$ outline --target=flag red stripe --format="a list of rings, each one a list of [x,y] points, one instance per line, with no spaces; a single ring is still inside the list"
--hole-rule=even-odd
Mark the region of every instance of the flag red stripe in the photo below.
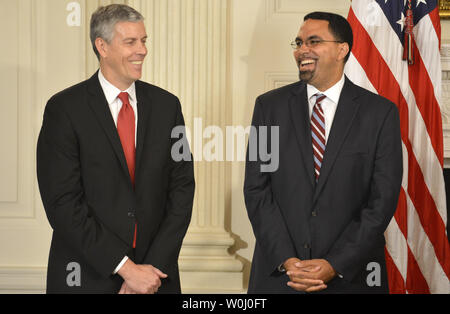
[[[416,103],[424,121],[435,152],[442,167],[443,167],[443,144],[442,121],[440,108],[434,94],[434,88],[425,67],[416,43],[413,45],[414,49],[415,62],[414,65],[408,67],[409,75],[409,83],[416,99]]]
[[[354,42],[359,42],[352,51],[356,58],[364,69],[372,69],[365,73],[374,87],[380,94],[397,104],[399,110],[401,127],[402,139],[408,151],[408,162],[409,166],[408,181],[408,191],[415,208],[423,208],[418,214],[424,229],[428,236],[435,250],[437,257],[448,277],[450,275],[450,271],[448,263],[449,253],[450,249],[448,243],[442,243],[446,241],[445,226],[438,212],[433,199],[430,194],[419,165],[413,152],[411,144],[408,137],[408,106],[399,86],[392,73],[367,33],[354,14],[353,10],[350,9],[348,19],[353,28],[354,36]]]
[[[385,252],[387,271],[389,285],[389,289],[391,294],[406,294],[405,282],[394,261],[386,247],[385,248]],[[394,215],[394,218],[406,242],[407,236],[407,204],[405,191],[402,186],[400,193],[398,202],[397,209]]]
[[[394,262],[387,249],[385,248],[386,263],[387,269],[389,286],[389,290],[390,294],[406,294],[406,291],[405,282],[401,274],[398,270],[397,267]]]
[[[408,245],[408,265],[407,270],[406,289],[408,293],[423,294],[430,294],[430,290],[426,281],[422,274],[413,254]]]
[[[406,194],[404,188],[402,187],[400,191],[398,203],[396,213],[395,211],[394,217],[400,230],[406,239],[407,239],[408,235],[407,228],[407,205]]]
[[[429,14],[429,16],[433,25],[433,26],[436,31],[437,36],[439,41],[439,51],[441,47],[441,26],[440,22],[439,9],[437,5],[436,8],[432,11]]]

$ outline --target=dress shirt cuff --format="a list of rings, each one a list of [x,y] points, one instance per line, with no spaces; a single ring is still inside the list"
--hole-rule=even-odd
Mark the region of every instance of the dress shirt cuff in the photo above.
[[[287,272],[286,271],[285,266],[284,268],[284,263],[281,263],[277,268],[278,272],[283,273]]]
[[[124,264],[128,259],[128,256],[125,256],[119,264],[115,269],[113,273],[113,275],[117,274],[118,272]]]

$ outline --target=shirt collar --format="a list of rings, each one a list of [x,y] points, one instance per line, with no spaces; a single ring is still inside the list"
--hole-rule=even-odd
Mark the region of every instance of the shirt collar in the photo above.
[[[342,76],[340,80],[334,85],[327,90],[323,92],[321,92],[316,88],[313,86],[309,84],[307,84],[307,91],[308,99],[310,99],[315,96],[314,95],[318,93],[323,94],[332,101],[336,104],[338,104],[339,98],[345,82],[345,76],[343,73]]]
[[[118,96],[122,91],[120,90],[112,84],[106,79],[102,73],[101,68],[98,73],[98,77],[105,96],[108,103],[110,105],[116,100]],[[136,102],[136,93],[135,84],[133,81],[133,83],[127,90],[123,91],[128,93],[130,98],[130,102]]]

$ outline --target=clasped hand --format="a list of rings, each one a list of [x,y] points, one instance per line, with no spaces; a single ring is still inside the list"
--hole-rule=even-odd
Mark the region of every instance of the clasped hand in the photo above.
[[[292,288],[298,291],[315,292],[323,290],[327,288],[326,282],[327,283],[336,276],[336,273],[332,266],[324,259],[301,260],[297,258],[289,258],[284,264],[284,266],[290,279],[287,285]]]
[[[121,288],[118,294],[152,294],[156,293],[161,285],[161,279],[169,277],[168,276],[155,267],[151,265],[138,265],[134,263],[130,260],[127,260],[118,273],[124,280]]]

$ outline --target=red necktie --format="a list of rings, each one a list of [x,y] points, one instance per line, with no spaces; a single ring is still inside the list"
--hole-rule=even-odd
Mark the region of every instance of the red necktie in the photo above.
[[[311,118],[311,126],[313,149],[314,159],[315,175],[316,181],[318,180],[325,150],[325,120],[323,111],[321,106],[321,102],[327,97],[321,94],[316,94],[316,101]]]
[[[133,109],[130,104],[129,99],[129,95],[125,92],[121,92],[118,97],[122,102],[122,106],[118,116],[117,124],[117,128],[120,139],[126,159],[131,181],[134,188],[135,180],[135,157],[136,153],[135,144],[135,117]],[[135,228],[133,243],[133,248],[136,248],[136,243],[137,225],[136,223]]]

